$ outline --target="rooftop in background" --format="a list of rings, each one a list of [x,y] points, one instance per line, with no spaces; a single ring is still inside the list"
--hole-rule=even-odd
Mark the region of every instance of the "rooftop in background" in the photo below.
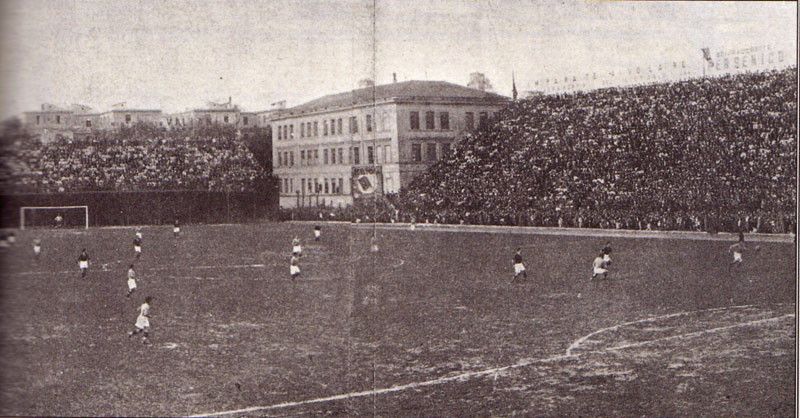
[[[472,102],[507,102],[510,98],[497,94],[483,91],[443,81],[426,81],[413,80],[357,89],[347,92],[328,95],[319,98],[286,110],[284,116],[288,116],[331,109],[335,109],[366,104],[373,101],[402,100],[430,100],[434,101],[453,100]]]

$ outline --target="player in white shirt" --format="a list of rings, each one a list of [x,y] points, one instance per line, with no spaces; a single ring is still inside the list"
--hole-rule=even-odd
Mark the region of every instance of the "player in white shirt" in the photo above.
[[[14,232],[10,232],[7,237],[8,244],[12,246],[15,244],[16,240],[16,238]]]
[[[58,215],[54,218],[56,228],[61,228],[63,220],[63,218],[60,214],[56,214]]]
[[[300,274],[299,260],[297,256],[293,255],[291,258],[290,263],[290,274],[292,279],[296,279]]]
[[[301,257],[302,255],[302,248],[300,242],[300,240],[296,237],[295,236],[292,242],[292,255],[297,257]]]
[[[127,272],[127,277],[128,291],[126,295],[126,297],[130,297],[131,294],[135,291],[137,287],[135,279],[136,274],[134,268],[134,266],[135,265],[131,264]]]
[[[142,343],[147,343],[148,339],[148,335],[150,327],[149,318],[150,304],[153,298],[149,296],[145,298],[145,302],[138,308],[139,314],[136,321],[135,326],[135,330],[128,333],[129,338],[136,334],[143,333]]]
[[[314,228],[314,233],[315,241],[319,241],[320,239],[321,231],[321,227],[318,225],[317,224]]]
[[[607,278],[608,273],[608,269],[606,268],[606,264],[604,260],[604,255],[602,252],[593,260],[593,271],[592,275],[590,279],[591,280],[595,279],[598,275],[602,274],[604,278]]]
[[[173,231],[175,239],[176,238],[180,235],[181,230],[180,229],[180,225],[177,219],[174,224]]]
[[[33,240],[33,250],[35,259],[38,260],[40,256],[41,252],[41,242],[39,238]]]

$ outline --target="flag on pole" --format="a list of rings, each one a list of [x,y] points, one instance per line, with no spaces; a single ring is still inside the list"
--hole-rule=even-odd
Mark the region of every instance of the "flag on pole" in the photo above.
[[[707,48],[701,48],[701,50],[703,54],[703,58],[708,62],[710,67],[714,67],[714,63],[711,57],[710,50],[710,49],[706,47]]]
[[[512,73],[512,96],[514,101],[518,100],[517,99],[518,94],[517,89],[515,83],[515,79],[513,71]]]

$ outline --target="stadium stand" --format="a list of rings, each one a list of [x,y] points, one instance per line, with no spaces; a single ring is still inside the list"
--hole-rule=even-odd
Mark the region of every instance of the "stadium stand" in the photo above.
[[[71,141],[63,139],[44,144],[34,138],[20,139],[3,147],[1,171],[3,193],[39,193],[97,191],[201,190],[238,192],[255,190],[270,174],[254,157],[243,141],[236,137],[235,129],[213,128],[203,130],[179,130],[165,131],[149,125],[139,125],[132,128],[114,132],[99,132],[84,140]]]
[[[794,216],[796,172],[797,67],[784,70],[710,78],[628,88],[613,88],[569,95],[536,97],[511,104],[494,125],[461,141],[450,158],[444,159],[413,181],[410,187],[380,206],[379,219],[397,216],[398,220],[423,222],[681,230],[741,230],[786,233]],[[372,205],[363,206],[363,213],[349,216],[368,216]]]

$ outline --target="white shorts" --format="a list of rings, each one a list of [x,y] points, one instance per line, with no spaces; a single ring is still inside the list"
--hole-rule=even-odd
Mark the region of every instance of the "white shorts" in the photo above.
[[[594,269],[593,267],[593,272],[595,275],[599,274],[603,274],[607,273],[608,270],[604,268],[599,267],[595,267]]]
[[[738,252],[734,252],[733,254],[734,262],[739,262],[740,264],[743,260],[742,257],[742,253]]]
[[[415,224],[411,224],[410,227],[411,230],[415,230],[416,228]]]
[[[142,315],[141,315],[137,317],[136,325],[135,323],[136,328],[141,329],[149,328],[150,327],[149,320],[148,318]]]
[[[300,273],[300,269],[299,266],[292,265],[291,267],[290,265],[290,274],[293,275],[298,274]]]
[[[174,229],[173,227],[173,232],[177,234],[178,233],[180,233],[180,229],[179,227],[175,227]]]
[[[319,230],[315,230],[314,233],[315,237],[319,238],[318,237],[320,236],[320,232]]]
[[[139,246],[134,246],[134,249],[136,253],[141,253],[141,247]]]
[[[79,268],[82,269],[88,269],[88,261],[79,261]]]
[[[293,248],[292,252],[295,254],[300,254],[302,251],[301,246],[293,246]]]
[[[135,280],[133,279],[128,279],[127,283],[130,291],[131,290],[136,289],[137,286]]]
[[[41,247],[38,246],[34,246],[33,248],[34,254],[39,255],[41,251]]]
[[[515,262],[514,267],[515,274],[519,274],[525,271],[525,268],[523,263],[516,263]]]
[[[611,258],[609,254],[604,254],[603,257],[603,261],[607,263],[610,262],[611,262]]]

